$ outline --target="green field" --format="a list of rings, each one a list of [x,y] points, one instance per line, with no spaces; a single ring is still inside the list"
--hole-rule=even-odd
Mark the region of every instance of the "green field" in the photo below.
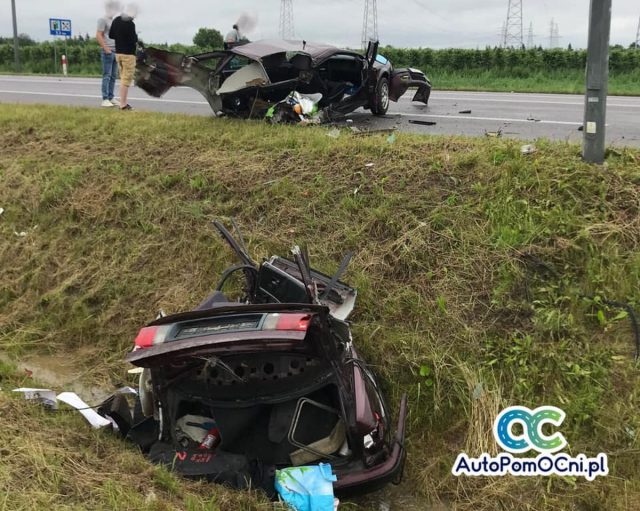
[[[430,77],[436,89],[445,90],[452,90],[502,92],[554,93],[569,94],[585,94],[585,72],[576,70],[562,71],[535,72],[525,76],[510,75],[505,72],[497,72],[492,70],[459,72],[461,71],[441,72],[435,70]],[[609,81],[609,95],[620,96],[640,96],[640,71],[633,73],[621,73],[610,76]]]
[[[308,245],[311,258],[321,271],[334,272],[346,250],[356,254],[344,279],[359,289],[359,300],[353,318],[354,342],[377,373],[395,410],[403,392],[409,394],[408,461],[403,485],[367,499],[357,499],[340,509],[377,509],[380,498],[392,504],[392,509],[526,509],[627,510],[640,500],[640,369],[633,359],[633,335],[624,313],[604,301],[640,303],[640,151],[628,149],[611,151],[603,168],[582,163],[576,145],[538,141],[536,154],[521,156],[519,141],[399,134],[392,144],[384,135],[327,137],[327,129],[273,126],[259,122],[58,107],[1,105],[0,114],[0,272],[0,353],[15,359],[56,357],[71,361],[85,387],[113,388],[130,382],[123,360],[139,328],[161,309],[171,313],[196,306],[232,259],[210,226],[211,219],[235,217],[255,258],[285,253],[295,242]],[[0,509],[225,509],[273,509],[259,496],[183,481],[147,463],[133,448],[103,432],[94,432],[76,413],[46,413],[11,395],[10,388],[50,383],[4,362],[0,367]],[[608,452],[610,475],[591,482],[569,477],[454,478],[450,470],[458,453],[497,452],[490,428],[498,411],[513,404],[529,406],[557,405],[568,414],[561,428],[571,454]]]

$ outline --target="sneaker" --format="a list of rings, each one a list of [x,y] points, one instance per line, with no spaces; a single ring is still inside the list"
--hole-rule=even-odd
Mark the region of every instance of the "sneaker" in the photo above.
[[[104,107],[112,107],[115,105],[109,100],[106,99],[102,101],[101,106]]]
[[[126,106],[120,107],[120,110],[133,110],[133,107],[129,104],[124,105]]]
[[[120,105],[119,101],[114,98],[113,98],[109,100],[113,106],[115,106],[119,107]]]

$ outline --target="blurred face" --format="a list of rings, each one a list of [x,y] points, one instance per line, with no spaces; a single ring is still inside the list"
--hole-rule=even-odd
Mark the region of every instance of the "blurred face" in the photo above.
[[[136,4],[131,3],[126,6],[123,12],[126,16],[130,18],[134,18],[137,16],[138,12],[138,8]]]
[[[105,11],[106,15],[109,19],[114,17],[121,11],[122,7],[119,1],[107,1],[105,4]]]

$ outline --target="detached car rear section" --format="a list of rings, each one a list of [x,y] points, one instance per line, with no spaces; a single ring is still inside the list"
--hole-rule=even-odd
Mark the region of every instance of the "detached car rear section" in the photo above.
[[[228,237],[242,262],[226,271],[219,286],[196,310],[159,318],[142,329],[127,360],[142,369],[136,418],[127,435],[153,460],[171,467],[183,474],[237,487],[261,487],[272,496],[275,468],[330,463],[337,478],[333,488],[338,495],[366,492],[400,479],[403,470],[406,398],[402,398],[397,421],[393,420],[375,378],[354,347],[347,319],[355,303],[356,291],[334,277],[310,269],[300,252],[292,260],[276,256],[256,266],[232,237]],[[229,275],[237,271],[245,275],[247,296],[241,303],[228,301],[222,290]]]
[[[190,56],[148,47],[138,55],[136,84],[152,96],[160,97],[173,86],[189,86],[199,91],[206,99],[214,112],[243,118],[264,117],[267,111],[287,98],[292,92],[319,97],[317,106],[323,120],[329,120],[361,108],[370,109],[374,114],[385,115],[390,101],[396,101],[410,88],[418,88],[413,100],[427,104],[432,85],[422,71],[407,68],[395,69],[389,61],[377,53],[378,43],[371,43],[365,55],[327,45],[281,40],[266,40],[240,45],[228,50],[211,52]]]

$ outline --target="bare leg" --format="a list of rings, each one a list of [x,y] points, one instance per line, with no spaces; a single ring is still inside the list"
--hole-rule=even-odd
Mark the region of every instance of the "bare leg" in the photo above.
[[[129,87],[121,83],[120,86],[120,108],[122,108],[126,107],[127,103],[127,99]]]

